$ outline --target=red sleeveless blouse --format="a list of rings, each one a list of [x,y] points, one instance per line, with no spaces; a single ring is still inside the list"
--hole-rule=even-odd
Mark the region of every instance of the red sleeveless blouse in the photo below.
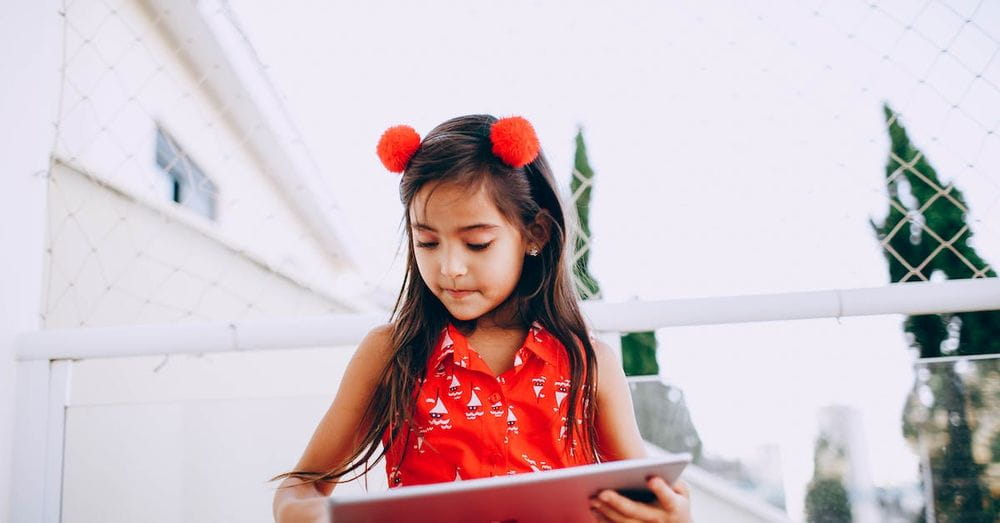
[[[591,459],[578,450],[581,433],[574,434],[573,448],[566,448],[567,397],[571,387],[568,356],[564,347],[558,340],[536,322],[531,327],[521,347],[515,354],[513,368],[496,377],[459,331],[452,324],[444,329],[429,356],[426,376],[417,392],[413,427],[404,427],[400,436],[390,445],[386,454],[386,471],[389,488],[535,471],[592,463]],[[581,393],[577,405],[577,424],[581,423],[583,409]],[[387,432],[383,437],[383,445],[389,445]]]

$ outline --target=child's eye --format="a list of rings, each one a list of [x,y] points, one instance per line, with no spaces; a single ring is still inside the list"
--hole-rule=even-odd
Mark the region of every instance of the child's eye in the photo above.
[[[490,246],[493,242],[491,240],[490,242],[478,244],[467,244],[470,249],[474,251],[480,251],[484,250]]]
[[[436,246],[438,242],[421,242],[417,241],[416,244],[418,248],[432,248]]]

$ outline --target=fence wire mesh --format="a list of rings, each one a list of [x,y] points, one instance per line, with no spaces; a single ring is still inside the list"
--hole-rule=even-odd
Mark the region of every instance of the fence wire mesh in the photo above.
[[[284,111],[263,67],[227,3],[120,0],[73,0],[59,12],[64,28],[61,98],[49,185],[46,289],[42,313],[46,327],[58,327],[241,318],[354,310],[357,306],[339,288],[354,270],[331,239],[330,217],[336,209],[322,193],[334,193],[323,175],[289,158],[309,156],[299,135],[275,126],[275,115]],[[871,119],[872,100],[884,100],[889,111],[881,135],[859,134],[828,145],[804,170],[835,164],[844,175],[844,198],[868,198],[875,190],[884,196],[872,223],[890,265],[902,267],[894,281],[995,276],[989,253],[976,252],[977,239],[997,243],[1000,233],[1000,135],[1000,10],[995,2],[925,1],[782,2],[764,7],[741,3],[727,7],[682,2],[674,8],[684,28],[712,33],[732,48],[745,48],[740,60],[757,75],[773,78],[773,99],[742,107],[746,114],[780,126],[782,103],[808,114],[817,123]],[[885,143],[894,125],[911,131],[905,143],[892,140],[883,160],[885,179],[860,183],[856,160],[874,142]],[[676,75],[696,74],[723,62],[708,52]],[[781,61],[786,54],[813,63],[807,70]],[[845,49],[860,50],[868,60],[847,63]],[[757,28],[734,40],[729,31],[737,24]],[[712,86],[739,98],[739,77],[729,86]],[[726,114],[707,117],[706,125],[724,125]],[[593,250],[588,236],[576,256]],[[573,198],[592,186],[588,178]],[[698,246],[687,242],[683,249],[697,253]]]
[[[57,131],[48,178],[46,269],[42,316],[46,328],[257,318],[356,310],[358,306],[341,288],[354,271],[330,222],[338,210],[324,194],[336,192],[310,163],[301,137],[281,124],[284,109],[267,80],[267,73],[225,1],[71,0],[57,14],[63,26],[64,46]],[[788,111],[806,114],[816,128],[882,119],[877,132],[841,133],[830,143],[802,128],[786,147],[808,152],[800,168],[818,188],[837,186],[836,199],[876,199],[870,231],[888,260],[893,281],[994,277],[1000,247],[1000,3],[993,1],[874,1],[846,0],[758,4],[681,2],[672,6],[670,27],[684,30],[662,37],[678,50],[685,35],[706,32],[723,45],[694,56],[672,75],[705,82],[707,96],[714,96],[727,109],[706,115],[693,132],[711,128],[720,135],[720,156],[727,144],[761,138],[726,134],[729,121],[755,119],[768,131],[789,123]],[[817,193],[773,189],[772,199],[760,204],[808,212]],[[702,243],[720,239],[677,229],[680,234],[655,240],[676,243],[679,252],[697,258]],[[752,154],[744,160],[749,184],[764,186],[773,161]],[[570,171],[580,184],[570,200],[601,188],[603,171],[594,178]],[[601,249],[599,232],[582,237],[572,262]],[[764,78],[771,91],[765,95],[744,90],[744,80]],[[734,63],[720,55],[726,49],[739,57],[739,70],[715,72]],[[897,507],[894,521],[912,520],[914,507]],[[690,279],[722,277],[709,270]],[[883,149],[880,158],[869,155],[874,143]],[[817,179],[831,172],[841,175],[835,181]],[[828,370],[799,365],[817,374]],[[885,115],[872,110],[885,102]],[[725,262],[738,267],[739,256]],[[803,334],[803,345],[816,333]]]
[[[67,2],[59,15],[64,19],[64,53],[57,137],[49,177],[47,269],[43,316],[46,328],[196,320],[233,320],[281,314],[307,314],[356,310],[349,300],[338,294],[332,282],[353,269],[338,253],[329,251],[310,216],[298,206],[309,182],[323,184],[315,171],[301,170],[287,161],[288,153],[302,147],[297,135],[282,135],[253,99],[254,91],[268,88],[261,69],[242,76],[226,53],[253,54],[251,49],[224,41],[213,27],[233,23],[225,5],[159,2],[80,0]]]

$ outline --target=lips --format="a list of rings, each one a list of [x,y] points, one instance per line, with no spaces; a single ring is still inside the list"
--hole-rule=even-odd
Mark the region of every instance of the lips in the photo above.
[[[471,290],[449,289],[444,289],[447,295],[455,299],[460,299],[467,296],[472,294],[475,291]]]

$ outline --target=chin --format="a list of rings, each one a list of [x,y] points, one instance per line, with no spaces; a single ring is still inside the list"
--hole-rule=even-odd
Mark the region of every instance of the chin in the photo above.
[[[450,313],[451,316],[457,320],[464,321],[469,321],[477,319],[482,316],[483,313],[480,311],[471,311],[458,308],[449,307],[445,306],[446,310]]]

